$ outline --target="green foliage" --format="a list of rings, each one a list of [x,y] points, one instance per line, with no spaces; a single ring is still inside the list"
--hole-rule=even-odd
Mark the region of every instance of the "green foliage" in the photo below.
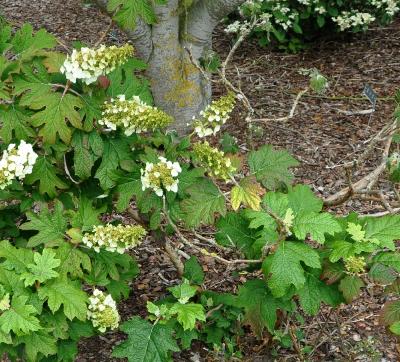
[[[292,175],[288,168],[298,166],[298,161],[293,158],[286,150],[275,151],[271,146],[263,146],[260,150],[251,152],[249,155],[248,160],[251,174],[255,175],[256,179],[264,185],[267,189],[272,190],[279,188],[282,184],[289,184],[292,179]]]
[[[316,1],[300,2],[296,0],[283,0],[278,3],[272,0],[255,0],[242,5],[241,10],[244,20],[248,20],[252,17],[256,16],[263,20],[258,23],[253,32],[254,36],[258,39],[261,47],[271,43],[281,48],[294,52],[303,49],[312,41],[322,35],[332,35],[332,33],[366,31],[371,24],[376,23],[382,25],[390,23],[398,12],[398,8],[392,10],[392,5],[379,1],[340,0],[326,1]],[[232,32],[236,32],[238,26],[231,24],[228,28],[233,27]]]
[[[159,323],[153,324],[138,317],[134,317],[121,326],[121,330],[128,335],[128,339],[113,349],[113,357],[127,358],[129,362],[142,362],[153,361],[162,362],[171,361],[170,352],[179,351],[179,349],[173,337],[173,329],[168,325],[164,325]]]
[[[237,337],[245,332],[243,325],[248,325],[259,339],[267,332],[284,344],[286,336],[280,329],[280,316],[315,315],[323,303],[335,306],[343,301],[352,302],[361,292],[368,277],[371,282],[387,285],[387,291],[398,292],[400,257],[394,242],[400,238],[400,217],[362,218],[355,216],[337,218],[322,210],[322,201],[305,185],[292,186],[293,176],[290,169],[299,164],[286,150],[276,150],[268,145],[252,151],[244,159],[242,168],[228,168],[224,185],[195,164],[192,135],[180,138],[175,132],[155,131],[127,136],[123,130],[105,130],[100,123],[102,104],[117,95],[136,96],[150,106],[152,101],[147,81],[132,75],[146,66],[134,58],[107,74],[110,85],[67,81],[56,65],[65,56],[49,49],[55,45],[54,38],[43,30],[36,33],[27,25],[14,32],[8,25],[0,31],[0,98],[8,101],[0,103],[1,149],[6,149],[9,143],[29,142],[38,156],[25,178],[15,179],[0,192],[0,351],[8,353],[11,358],[31,361],[52,360],[74,361],[79,339],[101,332],[93,319],[93,306],[97,304],[96,293],[110,304],[101,326],[108,324],[107,316],[118,322],[115,303],[130,296],[132,281],[140,271],[135,259],[121,248],[116,253],[104,248],[120,240],[104,240],[95,227],[109,222],[110,234],[127,213],[162,239],[179,230],[206,226],[215,231],[215,249],[209,251],[187,236],[201,256],[192,256],[185,262],[182,283],[169,288],[165,298],[147,304],[147,320],[134,316],[120,328],[128,338],[114,349],[113,355],[133,361],[171,361],[172,353],[190,347],[193,340],[202,341],[215,351],[242,359]],[[237,292],[220,294],[206,290],[207,276],[201,262],[214,257],[224,261],[214,250],[229,249],[227,255],[251,261],[240,261],[232,279],[242,272],[248,280],[231,288]],[[116,19],[139,16],[150,23],[155,21],[151,2],[118,0],[109,2],[110,9],[118,9]],[[161,159],[167,165],[175,186],[169,188],[157,183],[157,174],[149,181],[143,177],[145,170],[153,168]],[[383,312],[383,322],[397,332],[399,319],[397,303],[387,305]],[[226,134],[221,143],[226,152],[237,153],[238,148],[234,139]],[[145,181],[163,189],[161,194],[152,187],[144,187]]]

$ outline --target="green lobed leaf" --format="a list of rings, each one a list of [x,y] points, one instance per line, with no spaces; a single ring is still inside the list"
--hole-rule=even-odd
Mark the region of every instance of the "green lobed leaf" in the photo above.
[[[333,216],[327,213],[305,212],[301,212],[296,215],[294,220],[293,227],[293,231],[296,237],[300,240],[304,240],[307,236],[309,234],[312,239],[322,244],[325,242],[325,234],[333,235],[334,234],[341,231],[341,227],[339,223],[335,220]]]
[[[11,307],[0,315],[0,329],[5,333],[10,333],[11,330],[17,335],[22,335],[37,331],[41,329],[40,323],[38,319],[34,316],[37,312],[36,308],[29,304],[27,305],[28,297],[21,295],[13,295],[11,302]]]
[[[93,150],[92,139],[94,139],[97,144],[102,144],[102,140],[100,136],[95,132],[89,134],[81,131],[74,132],[71,144],[74,150],[74,172],[79,178],[83,180],[88,178],[91,176],[91,172],[95,162],[101,155],[95,153],[96,149]]]
[[[109,139],[104,142],[104,148],[101,163],[96,172],[95,177],[98,179],[103,190],[108,190],[112,188],[116,185],[117,181],[121,176],[120,170],[118,169],[121,161],[128,160],[131,158],[130,149],[126,139]]]
[[[83,278],[84,271],[90,272],[92,268],[91,261],[90,257],[79,249],[74,247],[70,243],[65,242],[55,250],[56,256],[61,262],[59,267],[58,267],[57,271],[62,277],[66,277],[68,274],[73,277]]]
[[[254,250],[253,247],[258,238],[258,233],[253,229],[249,228],[249,222],[239,213],[230,212],[218,220],[217,225],[217,232],[215,237],[218,244],[229,247],[233,246],[237,248],[250,258],[256,258],[260,256],[261,252],[261,248],[258,250]]]
[[[68,188],[67,184],[58,177],[59,170],[53,165],[49,159],[44,156],[39,156],[33,168],[32,173],[26,176],[24,182],[29,185],[31,185],[38,181],[39,181],[39,190],[41,194],[46,194],[53,199],[57,194],[57,189],[66,189]]]
[[[53,35],[49,33],[44,29],[40,29],[34,35],[32,25],[28,24],[24,24],[15,34],[11,42],[13,54],[14,52],[19,58],[25,61],[38,53],[38,51],[47,48],[53,48],[57,43],[56,39]]]
[[[17,273],[21,273],[27,271],[27,265],[33,262],[33,251],[28,249],[22,248],[18,248],[14,246],[7,240],[0,241],[0,259],[4,259],[2,265],[7,269],[15,270]],[[6,276],[0,274],[2,277],[1,282],[4,286],[6,280]]]
[[[293,178],[293,176],[289,168],[298,166],[298,161],[291,156],[286,150],[274,150],[272,146],[266,145],[261,148],[257,151],[251,151],[248,157],[248,162],[251,174],[268,189],[273,190],[281,186],[282,183],[289,184]]]
[[[347,303],[351,303],[360,293],[361,289],[364,285],[364,283],[361,278],[355,275],[346,275],[340,282],[339,286],[339,290],[342,292],[345,299]]]
[[[190,194],[190,198],[183,200],[181,204],[181,208],[184,213],[183,218],[188,227],[196,227],[202,224],[214,224],[216,214],[225,215],[226,211],[225,199],[223,194],[219,190],[210,180],[204,179],[202,181],[194,184],[187,189],[188,194]]]
[[[20,229],[25,230],[34,230],[39,232],[30,238],[28,244],[29,247],[34,247],[40,245],[40,244],[55,245],[63,242],[65,237],[65,233],[67,226],[67,222],[63,214],[63,207],[60,201],[57,201],[52,212],[48,209],[47,205],[43,207],[39,214],[36,214],[32,212],[27,212],[27,217],[31,220],[25,223],[20,226]]]
[[[191,298],[195,295],[197,291],[197,287],[193,286],[190,285],[188,281],[186,281],[181,284],[173,287],[168,288],[168,289],[172,294],[175,298],[179,300],[179,302],[183,304],[188,302],[190,298]]]
[[[27,140],[30,138],[35,136],[35,133],[29,125],[29,117],[23,113],[21,111],[18,107],[10,107],[5,110],[0,109],[0,119],[1,125],[0,132],[0,136],[6,145],[11,142],[11,140],[15,138],[19,140]]]
[[[238,291],[237,306],[243,307],[245,310],[245,322],[249,324],[257,337],[261,339],[264,328],[266,328],[271,333],[275,330],[275,326],[277,319],[277,310],[283,308],[283,303],[274,298],[269,290],[268,291],[266,281],[256,279],[247,281],[244,285],[240,286]]]
[[[283,241],[279,246],[273,255],[268,256],[264,261],[263,266],[263,272],[268,281],[268,285],[275,297],[281,297],[285,295],[288,290],[292,285],[297,289],[301,289],[306,282],[305,273],[302,263],[312,268],[321,268],[320,260],[318,253],[309,246],[301,242]]]
[[[138,317],[134,317],[121,325],[121,330],[128,335],[128,339],[116,346],[113,350],[112,356],[119,358],[127,358],[129,362],[146,362],[150,361],[155,362],[166,362],[171,360],[170,356],[170,352],[178,352],[179,349],[173,336],[173,329],[168,325],[155,324],[154,325]]]
[[[45,356],[54,355],[58,352],[56,340],[50,333],[43,330],[39,330],[39,331],[22,336],[17,339],[17,344],[25,344],[25,351],[28,361],[34,362],[39,361],[38,355],[41,354]]]
[[[385,247],[391,250],[394,250],[395,246],[393,241],[400,239],[400,215],[388,215],[378,218],[369,218],[366,223],[365,230],[366,234],[366,238],[370,240],[376,239],[380,241],[380,246]]]
[[[298,291],[300,305],[305,312],[310,315],[316,315],[319,310],[321,302],[324,302],[332,306],[337,306],[342,300],[340,295],[335,288],[331,287],[327,285],[323,282],[318,279],[315,275],[308,273],[306,279],[306,281],[303,288]]]
[[[50,249],[44,249],[41,254],[37,252],[34,253],[34,262],[27,265],[29,272],[23,273],[21,276],[21,278],[25,279],[25,286],[29,286],[33,285],[37,281],[42,283],[50,279],[57,277],[59,274],[55,271],[53,269],[57,268],[61,263],[60,259],[56,259],[54,251]]]
[[[69,320],[76,318],[82,321],[86,319],[87,308],[86,303],[88,298],[85,292],[82,291],[79,282],[74,282],[67,279],[57,279],[44,284],[38,291],[38,295],[41,300],[46,300],[50,310],[54,313],[60,309],[63,304],[65,314]]]
[[[385,303],[380,315],[380,323],[386,326],[394,323],[400,321],[400,300],[395,300],[397,301],[392,301]]]
[[[109,0],[107,6],[108,11],[112,13],[118,10],[114,18],[123,28],[133,30],[136,26],[137,20],[139,17],[149,24],[153,24],[156,23],[156,17],[153,8],[151,0]]]
[[[195,329],[196,323],[197,321],[201,321],[205,322],[206,318],[202,304],[189,303],[185,304],[176,303],[171,307],[170,312],[173,314],[177,313],[177,320],[182,326],[185,331]]]
[[[191,283],[193,283],[199,285],[203,283],[204,281],[205,275],[203,270],[196,256],[191,256],[184,264],[184,272],[183,277],[187,279]]]
[[[309,186],[305,185],[297,185],[290,190],[289,189],[288,196],[288,206],[292,209],[295,214],[297,214],[303,211],[308,212],[314,212],[318,213],[322,210],[323,202],[322,200],[314,195]]]

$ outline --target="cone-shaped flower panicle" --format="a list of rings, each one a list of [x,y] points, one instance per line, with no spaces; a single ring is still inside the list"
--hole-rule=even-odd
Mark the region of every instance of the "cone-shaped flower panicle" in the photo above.
[[[140,133],[149,131],[153,131],[159,128],[164,128],[173,122],[173,118],[155,107],[150,106],[141,101],[139,97],[135,96],[131,100],[126,100],[124,95],[120,95],[115,98],[111,99],[110,102],[105,102],[103,106],[102,117],[98,122],[100,125],[104,125],[109,130],[115,130],[118,128],[123,128],[125,135],[129,136],[135,133]]]
[[[211,176],[225,180],[227,180],[231,177],[229,175],[235,171],[235,167],[231,163],[230,158],[226,156],[223,152],[209,145],[210,144],[206,141],[202,143],[198,142],[193,145],[193,150],[195,162],[206,169]]]
[[[200,117],[193,122],[195,132],[198,136],[202,138],[211,135],[215,135],[220,129],[222,125],[226,123],[230,116],[236,103],[235,94],[231,92],[226,95],[215,101],[205,108],[205,110],[200,112]]]
[[[101,45],[98,49],[93,49],[86,47],[84,47],[78,50],[74,49],[71,55],[68,55],[60,69],[61,73],[65,74],[67,79],[74,83],[79,79],[88,84],[95,82],[100,75],[105,75],[113,71],[117,67],[125,63],[134,54],[134,50],[132,46],[128,44],[121,47]]]
[[[120,317],[117,308],[116,303],[110,295],[106,294],[100,290],[95,289],[91,297],[89,297],[89,304],[88,309],[87,316],[92,322],[93,326],[103,333],[108,329],[115,330],[118,326],[120,321]]]
[[[139,245],[146,234],[146,230],[140,225],[122,225],[120,224],[116,226],[109,224],[105,225],[93,226],[93,233],[85,233],[82,239],[83,244],[90,248],[93,248],[96,252],[100,252],[100,249],[104,249],[111,252],[117,252],[121,254],[125,252],[126,250],[131,249]]]

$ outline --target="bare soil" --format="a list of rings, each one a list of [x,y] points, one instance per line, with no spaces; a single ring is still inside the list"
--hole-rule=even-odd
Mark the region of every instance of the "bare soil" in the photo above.
[[[298,92],[308,87],[308,78],[298,73],[300,69],[318,68],[330,81],[329,91],[323,96],[308,94],[301,98],[294,117],[286,122],[261,122],[251,145],[247,143],[244,110],[239,108],[225,129],[237,138],[242,149],[267,143],[289,150],[302,164],[296,171],[296,182],[309,184],[319,196],[326,196],[346,186],[345,176],[340,165],[357,157],[371,138],[392,116],[394,105],[393,96],[400,86],[400,21],[396,20],[390,27],[370,29],[366,34],[346,36],[336,41],[322,40],[304,52],[297,54],[287,54],[261,48],[253,41],[247,42],[236,54],[229,70],[229,79],[239,83],[252,102],[258,118],[273,118],[287,115]],[[326,307],[315,317],[307,319],[304,326],[305,336],[301,343],[313,347],[309,361],[400,361],[398,341],[378,324],[378,314],[387,297],[377,288],[370,288],[352,306],[343,306],[336,311]],[[0,11],[17,26],[29,21],[36,28],[44,27],[67,45],[79,40],[89,45],[95,44],[99,36],[108,26],[109,18],[92,5],[75,0],[0,0]],[[145,316],[145,301],[156,299],[164,295],[167,287],[177,282],[177,275],[171,261],[149,240],[134,252],[141,266],[141,274],[132,284],[132,293],[129,299],[120,305],[120,312],[124,320],[135,314]],[[117,333],[108,334],[82,341],[78,361],[113,361],[110,350],[124,335]],[[250,334],[239,342],[247,361],[299,361],[298,354],[278,347],[276,357],[272,357],[268,348]],[[234,277],[231,270],[204,256],[198,256],[205,266],[207,277],[205,285],[209,290],[231,291],[235,284],[245,281],[244,277]],[[221,360],[200,344],[195,344],[191,351],[174,357],[176,361],[212,361]],[[361,94],[366,83],[371,85],[379,97],[375,113],[368,115],[345,115],[343,111],[358,111],[370,108],[369,101]],[[353,200],[336,209],[337,213],[361,212],[365,213],[382,211],[377,205]],[[223,55],[228,51],[233,40],[219,28],[215,34],[215,49]],[[355,180],[373,169],[379,161],[381,151],[379,147],[354,176]],[[108,43],[123,43],[127,40],[122,32],[114,27],[104,41]],[[390,194],[388,187],[382,180],[382,187]],[[222,89],[215,87],[215,95],[221,93]]]

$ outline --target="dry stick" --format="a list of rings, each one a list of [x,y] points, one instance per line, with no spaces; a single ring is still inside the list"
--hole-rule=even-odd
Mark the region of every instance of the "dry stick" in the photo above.
[[[295,350],[298,356],[300,361],[304,361],[304,357],[298,342],[297,335],[296,337],[293,325],[290,325],[289,329],[289,333]]]
[[[74,179],[71,175],[69,170],[68,167],[65,154],[64,155],[64,169],[69,179],[75,184],[79,185],[79,182]]]
[[[180,277],[182,277],[184,273],[184,266],[176,251],[171,242],[167,239],[165,245],[165,250],[169,257],[172,262],[176,268],[178,273]]]
[[[341,204],[347,201],[354,193],[358,193],[366,189],[368,190],[372,188],[375,183],[377,182],[379,177],[386,168],[386,159],[389,153],[392,140],[392,134],[398,122],[396,121],[390,124],[392,131],[387,140],[384,151],[382,157],[382,162],[377,168],[367,175],[360,180],[353,184],[351,188],[347,187],[332,195],[325,199],[324,200],[324,206],[336,206]],[[359,157],[361,158],[366,157],[364,154]],[[375,143],[378,141],[371,141]]]
[[[358,216],[360,217],[380,217],[385,216],[391,214],[389,215],[400,213],[400,208],[392,208],[392,211],[386,211],[370,214],[362,214]]]
[[[228,260],[214,253],[211,253],[205,249],[199,247],[191,242],[183,235],[179,229],[175,224],[170,217],[165,205],[165,197],[163,201],[164,203],[164,213],[169,223],[179,237],[182,242],[187,245],[204,255],[211,257],[223,263],[228,265],[239,264],[250,264],[261,263],[262,259],[253,260],[249,259],[244,259]]]
[[[293,118],[295,114],[295,111],[302,96],[308,91],[308,87],[300,91],[297,95],[294,101],[291,109],[288,115],[284,117],[276,118],[265,118],[253,119],[250,121],[255,122],[274,122],[272,121],[281,122],[286,122]]]
[[[96,48],[102,43],[105,38],[112,28],[112,27],[114,23],[112,16],[110,19],[110,22],[107,28],[104,32],[96,42],[93,47]]]
[[[217,243],[214,239],[207,238],[198,233],[193,229],[192,228],[192,232],[194,236],[200,240],[205,242],[221,250],[227,250],[227,248],[218,244]]]
[[[373,137],[364,151],[358,158],[358,159],[354,161],[348,162],[342,165],[335,166],[335,168],[340,167],[344,167],[357,166],[359,165],[366,160],[367,157],[372,151],[378,142],[382,141],[382,136],[391,129],[393,129],[393,127],[397,125],[397,120],[388,123]]]

